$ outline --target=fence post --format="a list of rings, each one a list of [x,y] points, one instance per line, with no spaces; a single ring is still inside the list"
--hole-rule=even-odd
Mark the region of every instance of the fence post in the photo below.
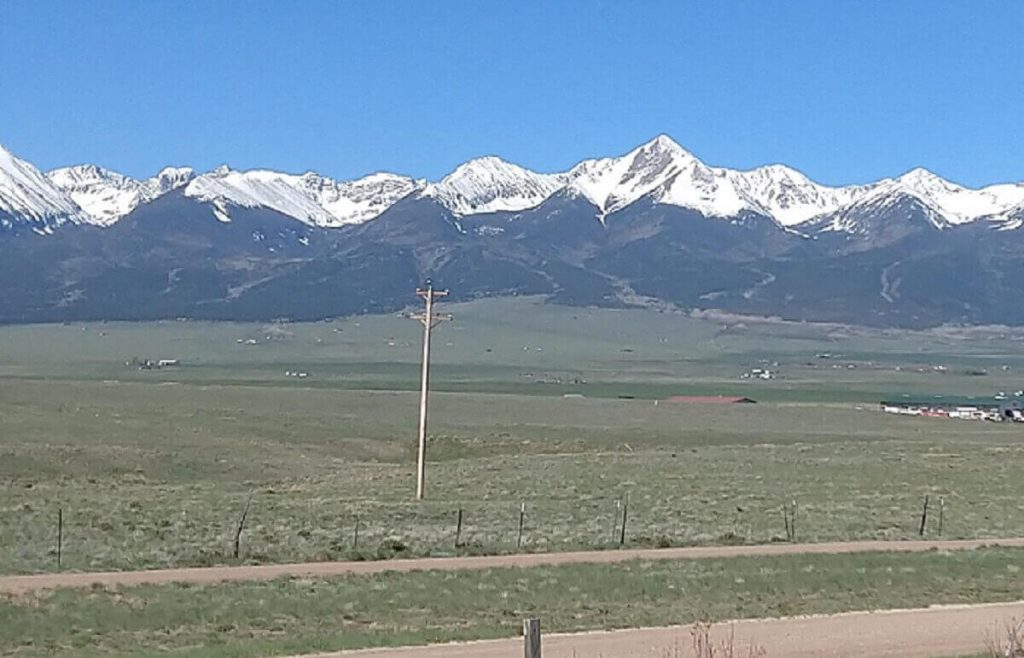
[[[939,510],[938,531],[938,535],[941,536],[943,531],[944,509],[944,496],[939,496]]]
[[[618,525],[621,511],[622,503],[621,498],[616,500],[616,511],[613,518],[613,526],[612,541],[614,542],[618,537]]]
[[[240,539],[249,510],[252,498],[252,492],[250,492],[248,497],[237,527],[234,539],[234,558],[238,559],[240,555]]]
[[[929,501],[929,495],[926,494],[924,498],[923,510],[922,513],[919,531],[919,535],[923,537],[925,533],[926,527],[927,518]]]
[[[626,534],[629,500],[629,495],[627,491],[624,498],[622,514],[622,522],[620,538],[620,546],[624,546],[626,539]]]
[[[536,618],[530,618],[523,621],[524,635],[524,658],[541,658],[541,637],[540,620]]]
[[[457,549],[460,547],[461,543],[460,539],[461,535],[463,520],[463,509],[460,507],[458,510],[457,520],[457,524],[454,547]]]
[[[359,532],[360,518],[356,513],[355,518],[353,533],[353,550],[358,549]]]
[[[62,550],[63,528],[63,515],[62,508],[58,507],[58,526],[57,549],[57,565],[59,570],[61,568],[62,560]]]
[[[525,502],[521,503],[519,518],[518,530],[517,543],[517,550],[521,548],[524,527],[525,511]]]
[[[795,522],[796,524],[797,503],[794,498],[792,501],[792,507],[790,517],[790,524],[792,535],[792,542],[796,544],[797,538],[796,527]]]

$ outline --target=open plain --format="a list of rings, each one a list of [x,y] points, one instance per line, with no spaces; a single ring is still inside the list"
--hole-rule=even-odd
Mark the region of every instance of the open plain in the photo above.
[[[0,575],[646,548],[920,539],[924,498],[930,499],[924,539],[991,539],[1024,536],[1024,483],[1018,473],[1024,428],[1013,424],[898,417],[879,412],[878,401],[901,396],[989,396],[1024,388],[1023,335],[1000,327],[909,332],[687,315],[672,312],[557,307],[532,299],[486,300],[446,306],[457,318],[435,334],[426,502],[413,502],[419,346],[417,325],[395,314],[307,324],[109,323],[3,327],[0,363]],[[416,643],[514,635],[521,615],[531,611],[552,619],[551,630],[580,630],[689,622],[705,616],[700,602],[657,619],[614,613],[560,617],[552,609],[569,603],[540,596],[486,613],[486,630],[454,622],[403,621],[398,627],[372,611],[389,599],[356,603],[328,577],[304,582],[337,605],[309,611],[318,631],[304,626],[302,643],[271,639],[293,628],[269,602],[282,633],[224,620],[216,647],[202,650],[174,615],[174,585],[9,596],[0,606],[8,628],[26,629],[34,609],[96,633],[91,641],[45,634],[26,644],[23,632],[4,636],[2,653],[20,655],[87,655],[87,647],[104,647],[97,655],[119,655],[107,621],[82,622],[74,606],[166,601],[165,615],[136,630],[136,638],[172,633],[166,644],[190,655],[265,655],[407,642]],[[912,601],[871,581],[849,577],[862,567],[836,561],[833,577],[810,590],[770,584],[757,596],[776,600],[771,615],[1017,599],[1016,583],[994,586],[993,573],[1014,576],[1020,560],[1014,549],[985,549],[1002,560],[992,573],[969,568],[954,588],[921,589]],[[733,599],[708,618],[747,616],[737,575],[718,588]],[[665,402],[674,395],[751,397],[757,404],[694,404]],[[916,574],[935,567],[935,554],[888,557]],[[638,604],[630,593],[611,586],[597,608]],[[225,605],[251,593],[225,582],[210,596]],[[479,577],[459,572],[455,600],[480,584]],[[797,573],[825,558],[790,556]],[[569,580],[589,583],[599,566],[589,565]],[[177,360],[176,365],[140,370],[138,361]],[[250,509],[234,555],[239,519],[247,503]],[[749,376],[756,370],[772,372],[771,380]],[[527,582],[546,581],[531,568]],[[352,622],[373,631],[355,634]]]

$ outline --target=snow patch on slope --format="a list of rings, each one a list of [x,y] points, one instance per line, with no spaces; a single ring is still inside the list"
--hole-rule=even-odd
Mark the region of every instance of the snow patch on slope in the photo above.
[[[195,176],[194,170],[189,167],[167,167],[160,171],[157,175],[147,180],[144,184],[153,198],[188,184]]]
[[[802,173],[784,165],[776,164],[745,171],[725,170],[737,191],[752,204],[784,226],[795,226],[826,213],[833,212],[852,201],[868,189],[864,186],[830,187],[815,183]]]
[[[1024,203],[1024,184],[1008,184],[994,185],[979,189],[973,189],[962,187],[942,178],[927,170],[919,168],[911,171],[894,180],[883,181],[878,187],[887,192],[903,191],[912,195],[919,199],[941,216],[950,225],[958,225],[971,222],[981,218],[995,216],[1007,212]]]
[[[362,223],[376,217],[394,203],[423,185],[411,179],[391,174],[376,174],[351,182],[339,182],[312,172],[301,175],[294,175],[265,170],[237,171],[222,166],[191,181],[185,189],[185,196],[214,204],[216,216],[222,221],[229,221],[231,206],[249,208],[267,208],[315,226],[334,227]]]
[[[87,215],[86,222],[100,226],[110,226],[140,205],[187,183],[194,173],[189,168],[166,168],[152,178],[142,181],[93,165],[78,165],[52,170],[46,174],[47,178],[72,199]]]
[[[46,174],[52,183],[61,189],[76,202],[95,224],[108,227],[148,198],[141,183],[134,179],[106,170],[94,165],[82,165],[52,170]]]
[[[224,165],[192,180],[185,188],[184,195],[205,202],[212,202],[218,219],[225,221],[230,215],[228,207],[256,208],[261,207],[270,209],[312,225],[329,224],[333,218],[311,198],[302,193],[300,176],[290,175],[264,170],[241,172],[232,170]]]
[[[404,197],[425,186],[424,182],[388,173],[377,173],[352,181],[337,181],[311,172],[302,176],[302,184],[305,191],[322,207],[327,211],[333,220],[323,226],[340,226],[352,224],[360,224],[373,219]]]
[[[76,203],[37,169],[27,162],[18,158],[0,144],[0,226],[11,227],[16,223],[25,222],[36,225],[41,232],[48,232],[54,227],[68,221],[77,222],[85,219],[85,215]]]
[[[434,198],[457,216],[505,211],[513,212],[525,210],[537,206],[565,185],[564,175],[552,174],[539,174],[494,157],[483,157],[464,163],[439,182],[426,187],[420,196]]]

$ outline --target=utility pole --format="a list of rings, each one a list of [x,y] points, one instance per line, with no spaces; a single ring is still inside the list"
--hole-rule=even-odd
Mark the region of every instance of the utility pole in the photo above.
[[[425,300],[425,311],[421,314],[411,314],[410,318],[420,321],[424,327],[421,382],[418,439],[417,487],[416,500],[423,500],[425,487],[425,468],[427,429],[427,413],[429,374],[429,364],[431,337],[431,329],[444,321],[451,320],[452,316],[448,314],[434,314],[433,305],[435,300],[447,296],[448,290],[435,290],[431,280],[427,278],[423,288],[418,288],[415,294]]]

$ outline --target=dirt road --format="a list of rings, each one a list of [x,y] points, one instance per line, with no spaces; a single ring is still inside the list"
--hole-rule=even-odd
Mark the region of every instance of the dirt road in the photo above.
[[[506,567],[527,567],[581,563],[614,563],[638,559],[651,560],[672,560],[808,554],[836,554],[866,552],[920,552],[932,550],[970,550],[989,546],[1024,547],[1024,538],[1005,539],[928,541],[871,541],[831,543],[669,548],[665,549],[640,549],[489,556],[350,562],[329,562],[269,565],[110,572],[66,573],[0,577],[0,593],[20,594],[42,589],[88,587],[94,584],[111,585],[133,585],[184,582],[199,584],[232,581],[269,580],[282,577],[321,577],[429,570],[475,570]]]
[[[763,648],[765,658],[939,658],[974,654],[985,651],[989,641],[1005,635],[1006,625],[1014,619],[1024,619],[1024,601],[1005,603],[879,612],[858,612],[833,615],[761,620],[746,620],[716,625],[711,632],[716,645],[734,635],[737,658],[747,658],[752,647]],[[672,627],[584,633],[544,635],[542,647],[544,658],[684,658],[692,656],[691,626]],[[411,648],[379,649],[320,654],[293,658],[522,658],[523,639],[515,639]]]

